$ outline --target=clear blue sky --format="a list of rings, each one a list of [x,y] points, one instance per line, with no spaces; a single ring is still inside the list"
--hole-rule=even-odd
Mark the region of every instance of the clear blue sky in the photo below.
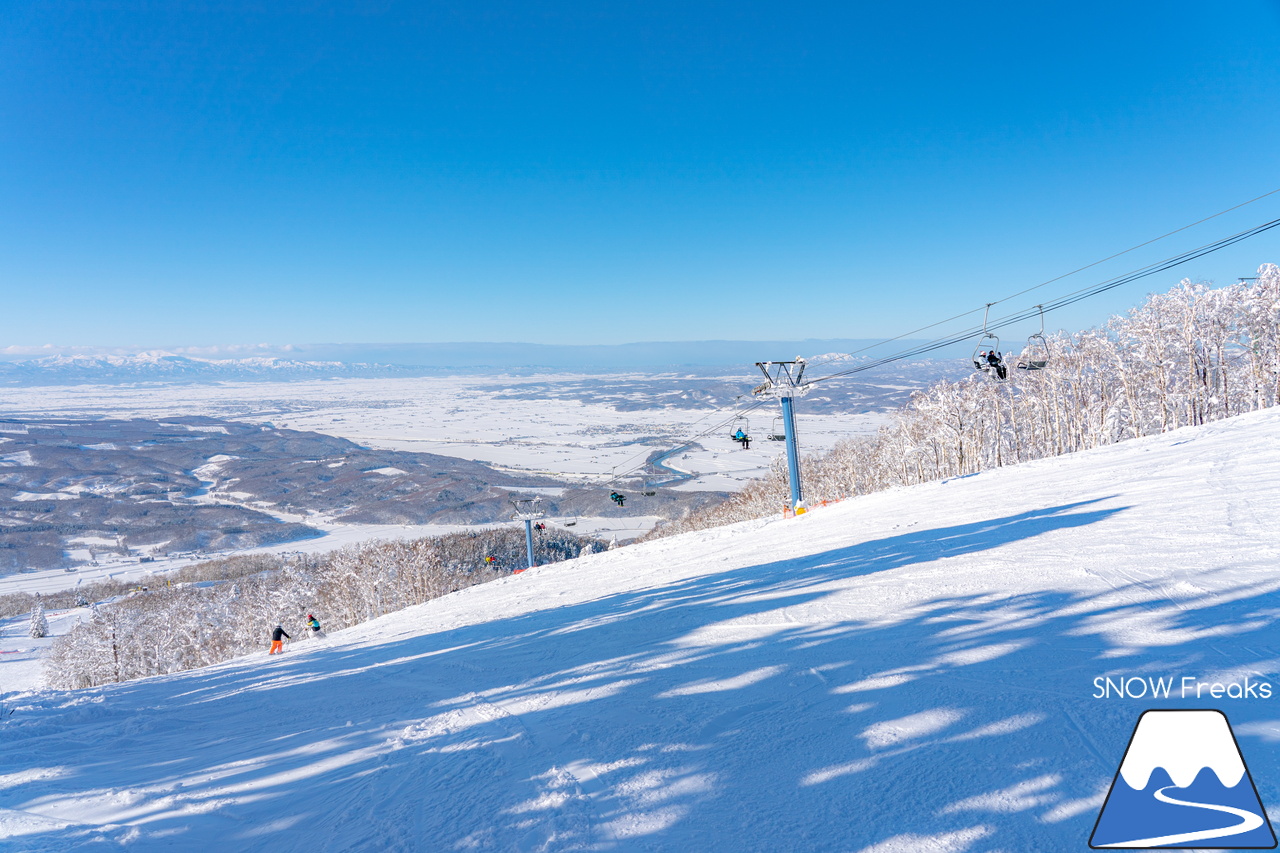
[[[0,344],[144,345],[477,340],[588,343],[664,340],[868,337],[900,333],[1046,279],[1280,186],[1280,2],[803,3],[526,3],[58,2],[7,5],[0,42]],[[1185,275],[1228,282],[1280,257],[1280,233],[1274,233],[1050,318],[1050,327],[1088,327]],[[1052,289],[1046,297],[1280,216],[1280,194]]]

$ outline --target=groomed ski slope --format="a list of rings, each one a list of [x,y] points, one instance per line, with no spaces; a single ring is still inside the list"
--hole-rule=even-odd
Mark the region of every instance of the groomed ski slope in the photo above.
[[[259,654],[210,669],[77,693],[41,692],[6,698],[0,728],[0,847],[8,851],[130,850],[411,851],[1066,851],[1083,850],[1138,715],[1148,707],[1219,707],[1228,714],[1264,804],[1280,806],[1280,409],[1094,451],[847,501],[794,519],[753,522],[637,545],[527,572],[335,634],[325,646],[295,642],[280,659]],[[1097,676],[1196,676],[1205,681],[1240,681],[1275,685],[1273,699],[1094,699]]]

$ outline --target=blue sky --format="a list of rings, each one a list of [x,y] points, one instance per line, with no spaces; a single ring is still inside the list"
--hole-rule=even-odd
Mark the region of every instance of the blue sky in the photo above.
[[[1123,4],[1094,2],[1015,4],[749,3],[169,3],[121,1],[9,5],[0,35],[0,345],[231,345],[261,342],[517,341],[594,344],[652,340],[854,338],[897,334],[1015,292],[1280,186],[1279,2]],[[1049,317],[1050,328],[1086,328],[1187,276],[1226,283],[1280,257],[1280,232],[1273,233]],[[1008,305],[1019,308],[1280,216],[1280,194]]]

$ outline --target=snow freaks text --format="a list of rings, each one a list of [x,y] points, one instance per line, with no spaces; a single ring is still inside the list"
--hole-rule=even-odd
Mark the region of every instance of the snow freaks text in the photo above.
[[[1148,676],[1100,676],[1093,679],[1094,690],[1092,697],[1096,699],[1143,699],[1162,698],[1185,699],[1271,699],[1273,695],[1272,685],[1268,682],[1255,680],[1246,675],[1240,680],[1224,681],[1214,681],[1204,680],[1197,676]]]

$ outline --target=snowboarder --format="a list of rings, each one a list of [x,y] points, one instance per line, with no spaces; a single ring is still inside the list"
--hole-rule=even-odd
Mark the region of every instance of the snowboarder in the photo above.
[[[320,623],[313,614],[308,614],[307,620],[305,624],[312,632],[312,637],[316,639],[322,639],[326,636],[321,629]]]
[[[278,624],[272,632],[272,644],[269,653],[271,655],[279,653],[283,653],[283,638],[292,638],[284,630],[282,625]]]

